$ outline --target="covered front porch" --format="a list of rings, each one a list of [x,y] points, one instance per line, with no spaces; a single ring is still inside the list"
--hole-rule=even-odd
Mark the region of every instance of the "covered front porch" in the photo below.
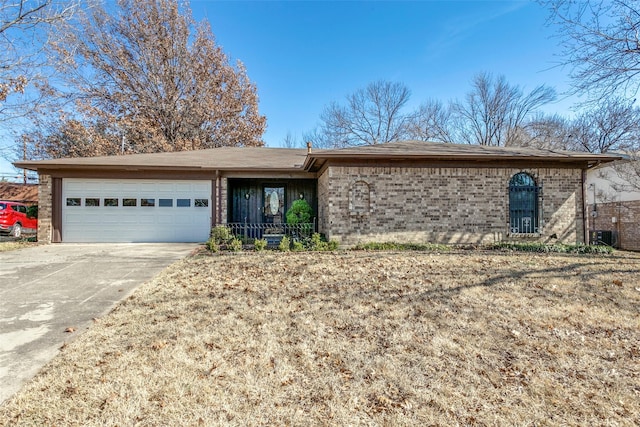
[[[279,179],[257,178],[229,178],[227,182],[228,187],[227,226],[235,236],[249,242],[255,239],[266,239],[270,245],[277,244],[284,235],[296,240],[307,238],[317,231],[317,181],[313,179]],[[287,224],[286,214],[295,200],[304,200],[311,206],[312,214],[309,223],[293,224]]]

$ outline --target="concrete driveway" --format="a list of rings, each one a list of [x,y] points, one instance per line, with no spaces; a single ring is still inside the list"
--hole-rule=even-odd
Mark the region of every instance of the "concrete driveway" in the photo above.
[[[138,286],[152,278],[170,264],[188,255],[196,249],[197,244],[53,244],[0,253],[0,404],[16,392],[48,362],[56,355],[64,342],[74,338],[91,325],[92,319],[104,315]],[[68,328],[74,328],[76,332],[64,332]]]

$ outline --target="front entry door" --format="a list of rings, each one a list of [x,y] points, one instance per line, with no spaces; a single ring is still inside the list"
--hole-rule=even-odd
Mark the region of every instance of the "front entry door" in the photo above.
[[[285,186],[265,186],[263,189],[263,217],[264,223],[273,224],[283,224],[285,221],[284,213],[285,201]]]

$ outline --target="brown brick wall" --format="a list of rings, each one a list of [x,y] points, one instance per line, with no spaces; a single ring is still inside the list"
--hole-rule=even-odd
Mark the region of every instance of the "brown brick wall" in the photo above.
[[[603,230],[612,231],[617,238],[614,238],[614,246],[626,250],[640,251],[640,200],[638,201],[615,202],[609,203],[599,203],[596,208],[598,213],[596,217],[589,215],[589,230]],[[588,210],[589,213],[593,211],[593,205],[589,205]],[[616,219],[615,224],[612,220],[612,217]]]
[[[38,208],[38,221],[37,240],[41,243],[51,243],[52,229],[52,180],[50,175],[39,175],[38,196],[39,205]]]
[[[330,166],[318,179],[320,218],[324,217],[320,229],[330,238],[334,238],[347,245],[368,241],[434,242],[451,243],[476,243],[518,239],[541,241],[558,241],[574,243],[583,241],[581,169],[557,169],[547,168],[526,170],[543,186],[541,209],[542,233],[534,236],[509,236],[508,184],[511,177],[522,170],[513,168],[407,168],[381,167],[344,167]],[[363,199],[363,189],[369,187],[369,195]]]

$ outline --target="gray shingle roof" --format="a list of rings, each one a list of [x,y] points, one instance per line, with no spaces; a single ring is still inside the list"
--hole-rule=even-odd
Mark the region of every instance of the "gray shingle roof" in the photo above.
[[[331,150],[314,150],[308,155],[306,149],[273,148],[263,147],[225,147],[192,151],[78,158],[71,158],[36,161],[22,161],[14,163],[18,167],[34,170],[43,169],[92,169],[127,170],[136,169],[207,170],[270,171],[313,171],[318,169],[326,162],[333,159],[352,160],[435,160],[439,161],[460,160],[492,161],[509,160],[528,160],[583,163],[592,164],[610,162],[621,158],[621,155],[608,155],[556,150],[545,150],[522,147],[496,147],[456,144],[448,144],[414,141],[399,142]]]
[[[221,147],[203,150],[189,151],[93,157],[56,159],[39,161],[26,161],[16,162],[15,166],[33,170],[42,169],[132,169],[140,168],[149,169],[166,168],[176,170],[182,169],[187,170],[272,170],[276,171],[289,170],[301,170],[307,153],[307,149],[297,149],[254,147]]]
[[[526,160],[587,163],[609,162],[619,159],[622,155],[612,154],[595,154],[582,152],[540,149],[524,147],[501,147],[459,144],[451,144],[416,141],[404,141],[384,144],[351,147],[332,150],[322,150],[307,157],[304,167],[308,170],[318,169],[326,161],[332,159],[370,159],[419,160],[480,160],[485,161],[508,160]]]

